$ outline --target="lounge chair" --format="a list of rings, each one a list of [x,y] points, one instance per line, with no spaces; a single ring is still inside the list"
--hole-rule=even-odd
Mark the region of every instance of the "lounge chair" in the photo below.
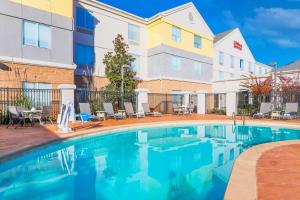
[[[187,110],[188,114],[192,115],[190,114],[194,113],[195,105],[193,104],[189,104]]]
[[[42,107],[42,111],[41,113],[37,113],[32,116],[33,121],[35,119],[39,120],[40,124],[43,124],[43,120],[45,124],[48,121],[46,120],[50,121],[51,124],[53,124],[53,122],[51,118],[52,112],[52,107],[50,106],[44,106]]]
[[[124,102],[124,105],[127,116],[131,117],[135,117],[139,118],[141,117],[145,117],[145,114],[143,113],[138,113],[134,112],[134,110],[131,102]]]
[[[111,118],[118,119],[123,119],[127,116],[125,116],[121,113],[115,113],[113,109],[112,103],[103,103],[104,110],[106,114],[106,116]]]
[[[79,113],[80,117],[80,118],[82,122],[91,121],[98,120],[97,116],[96,116],[91,113],[90,104],[88,103],[79,103],[80,115]]]
[[[19,113],[16,106],[10,106],[8,107],[9,117],[9,124],[7,126],[8,129],[10,125],[16,124],[15,128],[17,128],[18,125],[21,125],[25,123],[25,119],[22,114]]]
[[[173,110],[174,114],[175,114],[179,115],[184,113],[182,108],[180,108],[178,104],[173,104]]]
[[[285,110],[283,114],[280,118],[285,119],[294,119],[298,117],[298,112],[297,114],[298,108],[298,103],[286,103]]]
[[[150,108],[148,103],[142,103],[143,110],[145,115],[148,116],[153,116],[158,117],[156,116],[161,116],[161,113],[159,112],[152,112],[151,113]]]
[[[272,103],[267,103],[263,102],[263,104],[262,102],[260,106],[260,110],[259,112],[254,114],[253,117],[254,118],[263,118],[269,116],[273,108],[273,107]]]

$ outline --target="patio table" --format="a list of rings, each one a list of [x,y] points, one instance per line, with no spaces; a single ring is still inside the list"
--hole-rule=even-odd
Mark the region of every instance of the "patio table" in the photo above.
[[[41,114],[42,112],[42,110],[23,110],[24,117],[30,119],[32,125],[34,125],[33,116],[37,114]]]

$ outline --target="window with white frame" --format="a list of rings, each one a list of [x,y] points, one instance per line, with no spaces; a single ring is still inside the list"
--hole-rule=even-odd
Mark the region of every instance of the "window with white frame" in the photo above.
[[[172,26],[172,40],[178,42],[182,41],[181,40],[181,29],[175,26]]]
[[[240,59],[240,70],[243,71],[244,69],[244,60],[242,59]]]
[[[249,73],[253,73],[254,71],[253,70],[253,66],[251,62],[248,62],[248,71]]]
[[[171,66],[173,70],[180,71],[181,69],[181,58],[180,57],[172,56],[171,59]]]
[[[140,56],[138,55],[132,55],[135,59],[131,64],[130,68],[133,72],[134,71],[138,73],[140,69]]]
[[[35,22],[27,21],[23,21],[23,44],[37,47],[42,48],[51,48],[51,29],[49,26],[41,24]]]
[[[26,82],[21,83],[24,90],[23,91],[23,95],[27,97],[31,100],[32,106],[37,108],[38,107],[46,106],[50,106],[52,102],[52,93],[51,88],[52,90],[52,85],[48,83],[40,83]]]
[[[197,75],[201,75],[202,71],[202,63],[197,61],[194,61],[193,66],[194,64],[194,69],[197,74]]]
[[[140,30],[139,26],[131,24],[128,24],[128,39],[130,43],[136,44],[138,45],[140,41]]]
[[[194,46],[195,48],[199,48],[199,50],[202,46],[202,38],[200,36],[196,35],[194,35]]]
[[[223,52],[219,52],[219,63],[220,65],[224,65],[224,53]]]
[[[235,58],[232,54],[230,57],[230,67],[233,68],[235,67]]]
[[[224,80],[224,71],[219,71],[219,80]]]

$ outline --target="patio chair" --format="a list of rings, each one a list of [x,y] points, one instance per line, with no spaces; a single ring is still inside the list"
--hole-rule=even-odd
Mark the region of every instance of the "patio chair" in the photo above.
[[[161,113],[159,112],[152,112],[151,113],[150,108],[148,103],[142,103],[143,110],[145,115],[148,116],[155,116],[156,117],[161,116]]]
[[[260,107],[260,111],[259,112],[254,114],[253,117],[254,118],[263,118],[269,116],[273,108],[273,107],[272,103],[268,103],[265,102],[261,103]]]
[[[298,117],[298,112],[297,114],[298,107],[298,103],[286,103],[284,112],[280,118],[285,119],[294,119]]]
[[[25,120],[25,119],[18,111],[16,106],[10,106],[8,107],[9,117],[9,123],[6,128],[9,128],[10,125],[16,124],[16,128],[15,126],[16,129],[18,125],[20,125],[24,124]]]
[[[79,103],[79,108],[80,112],[79,117],[80,115],[80,120],[83,122],[89,121],[93,121],[98,120],[97,116],[93,115],[90,108],[90,104],[88,103]]]
[[[173,110],[174,114],[181,115],[179,114],[183,114],[183,112],[182,108],[180,108],[178,104],[173,104]]]
[[[42,108],[42,112],[40,113],[33,114],[32,119],[32,120],[36,119],[39,120],[40,124],[43,124],[43,120],[46,125],[47,120],[48,122],[49,120],[52,125],[53,123],[53,122],[51,118],[52,112],[52,106],[43,106]]]
[[[118,119],[123,119],[126,117],[121,113],[115,113],[113,109],[112,103],[103,103],[104,110],[106,114],[106,116],[111,118]]]
[[[140,117],[145,117],[145,114],[143,113],[138,113],[134,112],[134,110],[131,102],[124,102],[124,105],[127,116],[131,117],[135,117],[139,118]]]
[[[193,104],[189,104],[187,110],[188,114],[192,115],[190,114],[194,113],[195,105]]]

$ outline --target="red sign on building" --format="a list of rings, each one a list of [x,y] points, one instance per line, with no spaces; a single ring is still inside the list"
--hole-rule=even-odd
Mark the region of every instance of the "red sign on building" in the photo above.
[[[242,50],[242,44],[236,41],[234,41],[234,48],[241,50]]]

